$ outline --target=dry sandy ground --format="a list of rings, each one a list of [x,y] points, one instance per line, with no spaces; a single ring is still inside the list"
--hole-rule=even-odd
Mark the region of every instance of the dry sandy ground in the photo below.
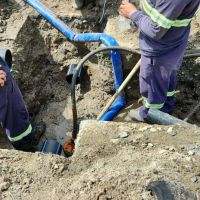
[[[98,199],[123,199],[138,200],[140,199],[149,200],[154,198],[146,190],[147,185],[152,181],[166,181],[176,185],[176,199],[188,199],[181,195],[178,188],[182,187],[185,190],[193,192],[199,199],[200,191],[200,146],[199,142],[200,136],[200,130],[195,128],[190,129],[182,127],[148,126],[144,124],[137,124],[131,123],[127,124],[110,122],[82,121],[81,128],[74,156],[70,160],[61,157],[49,155],[45,155],[38,153],[32,154],[14,151],[0,150],[0,172],[1,182],[0,187],[3,199],[67,199],[91,200]]]

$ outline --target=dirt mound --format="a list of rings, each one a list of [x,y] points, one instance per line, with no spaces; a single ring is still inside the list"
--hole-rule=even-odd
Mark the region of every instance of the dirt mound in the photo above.
[[[181,186],[186,191],[190,191],[199,198],[200,193],[199,186],[200,176],[199,172],[200,156],[200,149],[199,145],[200,133],[199,129],[189,129],[181,127],[148,126],[144,124],[139,124],[107,123],[91,121],[82,122],[76,149],[74,156],[69,160],[61,157],[49,155],[45,155],[38,153],[32,154],[14,151],[0,150],[0,155],[1,187],[3,199],[70,199],[92,200],[95,199],[132,199],[136,200],[141,199],[149,200],[153,198],[150,193],[146,189],[150,182],[160,180]],[[177,188],[176,195],[181,195]]]

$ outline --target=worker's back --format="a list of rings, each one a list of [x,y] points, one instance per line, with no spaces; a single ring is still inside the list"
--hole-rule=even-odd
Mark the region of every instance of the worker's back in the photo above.
[[[190,29],[190,23],[194,15],[197,10],[200,3],[200,0],[143,0],[143,10],[145,14],[151,18],[152,23],[150,25],[146,20],[146,27],[140,29],[141,33],[140,38],[141,36],[141,46],[142,52],[148,56],[155,56],[166,52],[171,50],[179,45],[183,43],[187,43],[189,33]]]

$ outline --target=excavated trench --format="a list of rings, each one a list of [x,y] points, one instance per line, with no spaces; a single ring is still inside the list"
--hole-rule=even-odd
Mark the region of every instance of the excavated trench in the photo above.
[[[96,43],[72,43],[66,40],[66,38],[34,12],[30,17],[26,17],[22,26],[11,46],[13,52],[14,60],[13,73],[21,89],[30,112],[34,114],[33,124],[41,120],[45,121],[47,128],[44,138],[55,138],[62,144],[71,135],[72,125],[72,119],[70,95],[70,86],[66,81],[66,74],[69,64],[77,63],[83,56],[100,45]],[[110,97],[114,94],[113,83],[113,77],[110,59],[108,55],[98,54],[86,63],[81,78],[81,84],[77,86],[77,97],[78,115],[79,121],[86,119],[95,119],[103,108]],[[199,101],[200,91],[200,66],[200,59],[189,59],[185,60],[178,77],[178,86],[177,90],[181,92],[176,94],[175,115],[183,120],[187,115],[196,105]],[[98,24],[98,20],[96,17],[70,16],[61,17],[75,32],[102,32],[104,27]],[[119,121],[130,121],[127,118],[127,111],[132,107],[138,107],[137,101],[140,97],[139,90],[138,75],[136,75],[126,88],[125,92],[127,100],[127,108],[120,112],[119,116],[114,120]],[[135,55],[123,54],[124,69],[124,77],[128,74],[134,64],[139,58]],[[199,108],[190,120],[191,123],[200,124],[200,110]],[[189,47],[193,48],[197,42],[198,35],[191,39]],[[1,148],[9,148],[5,141],[1,140]],[[1,39],[0,43],[5,42]],[[10,17],[8,12],[7,18]]]

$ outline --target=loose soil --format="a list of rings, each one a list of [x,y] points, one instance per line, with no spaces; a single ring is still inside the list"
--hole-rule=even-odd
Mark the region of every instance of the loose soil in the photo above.
[[[144,130],[147,125],[108,123],[103,124],[91,121],[81,132],[75,155],[71,160],[52,155],[32,154],[24,153],[11,150],[0,150],[0,159],[1,167],[0,174],[1,186],[3,199],[49,199],[153,199],[144,189],[150,181],[162,179],[173,182],[177,181],[187,189],[198,195],[199,191],[199,140],[198,130],[190,131],[180,127],[175,128],[178,135],[174,137],[166,133],[169,127],[156,127],[156,131],[149,131],[155,127],[148,128],[144,131],[139,131],[143,126]],[[71,43],[31,8],[27,6],[23,8],[11,1],[1,0],[0,9],[0,46],[11,49],[14,57],[13,74],[19,85],[30,112],[34,114],[33,124],[42,119],[46,123],[47,127],[45,138],[55,138],[62,144],[71,135],[72,125],[72,120],[70,96],[70,87],[65,78],[69,64],[76,63],[85,55],[92,50],[100,46],[100,43]],[[46,1],[42,0],[44,4],[57,13],[64,22],[76,32],[104,32],[115,37],[121,45],[138,49],[138,33],[134,28],[122,34],[119,29],[118,9],[120,1],[108,1],[106,13],[106,19],[102,24],[98,24],[102,10],[102,1],[94,1],[80,11],[75,10],[69,0],[61,0],[57,1],[51,0]],[[79,122],[88,119],[95,119],[114,93],[113,84],[113,76],[111,63],[108,55],[97,54],[85,64],[81,82],[77,87],[77,102]],[[200,93],[200,58],[185,60],[178,76],[177,92],[175,107],[175,115],[183,120],[199,101]],[[140,106],[137,102],[140,97],[138,79],[137,74],[126,88],[127,105],[114,120],[118,122],[130,122],[127,113],[130,108]],[[188,49],[200,48],[199,29],[200,12],[198,12],[193,21]],[[131,55],[123,53],[123,64],[124,77],[128,74],[139,58],[137,55]],[[129,130],[131,126],[137,126],[128,133],[128,139],[119,139],[118,144],[113,144],[114,135],[119,135],[122,131],[117,128],[122,127]],[[200,108],[189,121],[194,124],[200,125]],[[0,137],[0,149],[11,149],[1,132]],[[152,143],[153,147],[149,149],[145,148],[145,143]],[[142,136],[138,143],[134,144],[137,135]],[[195,151],[194,155],[188,155],[188,152]],[[193,177],[198,178],[193,184]]]

